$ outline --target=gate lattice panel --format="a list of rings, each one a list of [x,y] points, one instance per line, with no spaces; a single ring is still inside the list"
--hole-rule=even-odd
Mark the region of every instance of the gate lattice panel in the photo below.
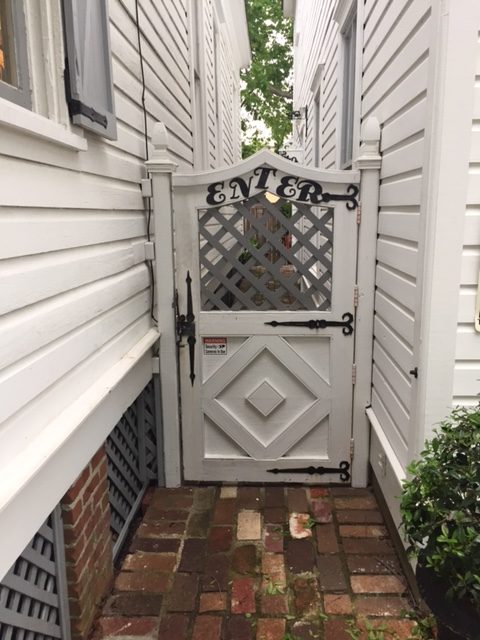
[[[111,512],[111,530],[114,543],[113,554],[116,557],[126,536],[129,526],[139,507],[146,488],[150,481],[157,478],[156,410],[155,406],[154,385],[152,380],[132,405],[128,408],[107,439],[106,446],[108,466],[109,497]]]
[[[9,571],[0,584],[0,640],[40,640],[61,639],[66,640],[69,634],[66,622],[68,618],[63,556],[63,540],[57,538],[61,524],[56,521],[57,515],[52,514],[42,526]]]
[[[200,210],[199,226],[200,240],[200,257],[203,310],[310,310],[327,311],[331,309],[333,258],[333,210],[323,207],[313,207],[296,202],[293,210],[291,203],[282,199],[272,204],[264,193],[243,202],[228,206]]]

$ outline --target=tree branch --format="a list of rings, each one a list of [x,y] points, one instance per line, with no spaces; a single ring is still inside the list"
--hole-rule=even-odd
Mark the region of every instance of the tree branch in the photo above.
[[[288,99],[293,99],[293,93],[291,92],[282,90],[277,88],[270,84],[269,84],[267,88],[270,93],[279,97],[282,97]]]

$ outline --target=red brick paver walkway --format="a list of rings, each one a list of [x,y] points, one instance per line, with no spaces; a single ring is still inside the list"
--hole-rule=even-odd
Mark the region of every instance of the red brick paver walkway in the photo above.
[[[169,640],[333,640],[366,639],[372,626],[383,629],[382,639],[397,640],[413,637],[415,623],[404,616],[412,603],[400,567],[375,499],[370,491],[346,488],[246,487],[207,487],[155,490],[148,495],[145,514],[116,578],[114,589],[103,610],[95,632],[97,638],[131,636]]]

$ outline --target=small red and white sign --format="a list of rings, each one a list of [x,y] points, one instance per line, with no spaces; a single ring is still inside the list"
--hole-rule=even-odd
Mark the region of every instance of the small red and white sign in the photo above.
[[[203,337],[204,355],[227,355],[227,338],[223,337]]]

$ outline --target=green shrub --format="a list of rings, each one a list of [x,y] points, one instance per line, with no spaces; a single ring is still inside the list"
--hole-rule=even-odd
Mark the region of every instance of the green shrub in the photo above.
[[[404,483],[401,501],[401,511],[405,537],[409,545],[409,551],[420,557],[423,563],[446,581],[448,587],[447,596],[453,599],[467,599],[480,611],[480,405],[474,408],[458,408],[442,423],[432,439],[427,443],[420,459],[410,464],[407,470],[412,477]]]

